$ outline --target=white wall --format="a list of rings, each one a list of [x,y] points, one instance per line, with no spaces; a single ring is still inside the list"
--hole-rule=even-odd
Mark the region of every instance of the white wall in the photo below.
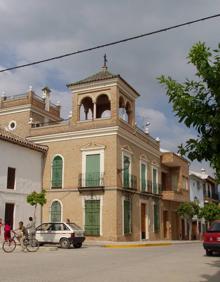
[[[204,206],[204,202],[203,185],[203,180],[198,178],[199,177],[196,177],[192,175],[190,175],[190,201],[194,201],[194,200],[196,196],[199,202],[199,204],[202,208]],[[201,183],[200,184],[200,190],[198,187],[197,182]]]
[[[42,153],[6,141],[0,140],[0,216],[4,221],[5,213],[5,203],[15,203],[14,218],[14,228],[18,226],[18,222],[23,220],[26,225],[29,216],[33,216],[34,208],[29,205],[26,201],[27,195],[34,191],[40,192],[42,188],[42,168],[43,162]],[[15,190],[7,189],[7,179],[8,167],[16,168],[15,179]],[[41,217],[41,208],[39,207],[36,214],[37,218],[37,223],[40,223]]]

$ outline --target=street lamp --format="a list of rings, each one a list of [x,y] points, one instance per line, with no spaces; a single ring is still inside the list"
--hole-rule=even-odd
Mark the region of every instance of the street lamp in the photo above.
[[[126,158],[124,161],[124,168],[122,169],[118,169],[118,173],[120,173],[125,170],[128,170],[130,165],[130,161],[129,158]]]

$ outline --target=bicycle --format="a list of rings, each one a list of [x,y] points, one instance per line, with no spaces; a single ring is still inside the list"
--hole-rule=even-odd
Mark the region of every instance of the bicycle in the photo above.
[[[3,242],[2,248],[4,252],[9,253],[13,252],[16,248],[17,245],[16,240],[19,241],[18,239],[18,235],[13,231],[11,231],[13,234],[12,238],[9,239]],[[34,238],[30,238],[30,236],[23,238],[23,245],[28,252],[36,252],[39,248],[39,242]]]

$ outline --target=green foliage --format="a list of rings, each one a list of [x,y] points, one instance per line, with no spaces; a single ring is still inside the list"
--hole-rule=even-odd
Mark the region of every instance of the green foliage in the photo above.
[[[207,203],[209,204],[205,204],[205,205],[201,210],[200,216],[204,218],[206,221],[211,222],[214,220],[219,219],[220,219],[220,208],[217,204],[213,203]]]
[[[216,50],[211,50],[203,43],[199,42],[192,47],[188,55],[189,62],[195,66],[197,70],[196,74],[197,80],[190,80],[186,79],[184,83],[181,84],[169,77],[162,76],[158,78],[161,84],[165,85],[167,94],[169,98],[169,102],[172,103],[174,112],[179,119],[179,123],[184,123],[188,128],[193,127],[198,133],[197,138],[188,140],[185,145],[179,145],[179,153],[184,156],[187,156],[191,161],[195,160],[202,161],[202,160],[209,161],[211,165],[215,170],[218,181],[220,181],[220,128],[220,43]]]
[[[195,215],[199,215],[200,211],[200,208],[198,204],[194,202],[183,202],[185,203],[181,203],[177,210],[177,213],[182,217],[188,220],[192,220],[192,219]]]
[[[39,193],[35,192],[35,191],[28,195],[27,197],[27,201],[30,205],[34,206],[38,206],[36,205],[38,204],[42,206],[46,203],[45,190],[43,190],[43,191]]]

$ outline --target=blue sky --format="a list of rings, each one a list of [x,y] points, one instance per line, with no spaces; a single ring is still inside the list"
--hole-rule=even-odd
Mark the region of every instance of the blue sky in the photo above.
[[[47,0],[43,1],[25,0],[21,1],[11,0],[4,1],[0,0],[0,33],[1,37],[0,52],[0,67],[4,68],[66,53],[140,34],[199,18],[216,14],[220,12],[220,1],[194,0],[179,1],[169,0],[128,1],[124,0],[111,1],[97,0],[72,1],[68,0]],[[120,75],[132,85],[141,95],[137,102],[137,120],[140,126],[144,126],[145,121],[150,121],[150,134],[161,139],[161,147],[175,151],[180,143],[194,135],[194,132],[178,124],[163,88],[156,79],[161,74],[169,75],[180,81],[193,76],[194,68],[187,63],[187,54],[191,46],[198,41],[204,41],[212,48],[216,47],[219,42],[219,32],[220,18],[210,20],[181,28],[118,45],[44,64],[0,74],[0,92],[5,91],[7,96],[25,92],[31,84],[36,94],[41,95],[41,89],[46,85],[52,89],[53,101],[61,101],[63,115],[66,117],[71,109],[71,95],[65,84],[82,79],[100,70],[103,63],[103,54],[107,53],[109,70]],[[210,172],[208,164],[193,163],[192,168],[199,170],[204,165]]]

